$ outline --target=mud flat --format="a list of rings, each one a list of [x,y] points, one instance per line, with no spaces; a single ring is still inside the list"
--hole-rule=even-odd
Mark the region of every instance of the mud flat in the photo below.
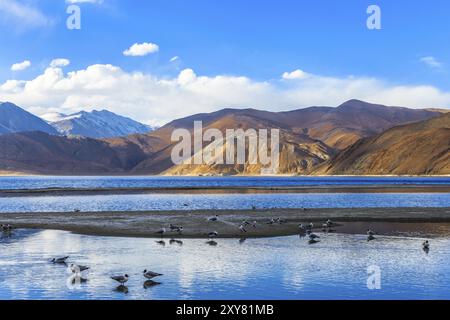
[[[312,222],[316,225],[315,232],[321,232],[321,224],[329,219],[341,225],[333,232],[363,234],[370,227],[380,234],[391,235],[428,236],[450,235],[450,208],[354,208],[350,209],[276,209],[266,210],[176,211],[138,212],[92,212],[70,213],[9,213],[0,214],[0,224],[10,224],[17,228],[62,230],[82,234],[105,236],[114,236],[160,238],[156,232],[161,228],[168,228],[169,224],[183,226],[183,233],[168,232],[162,237],[167,238],[207,238],[208,232],[217,231],[220,238],[243,238],[270,237],[294,235],[299,233],[298,225]],[[245,219],[251,223],[256,222],[256,228],[250,225],[245,227],[246,233],[238,229]],[[270,219],[284,219],[286,223],[268,224]],[[216,222],[208,221],[208,218],[217,215],[220,219]]]

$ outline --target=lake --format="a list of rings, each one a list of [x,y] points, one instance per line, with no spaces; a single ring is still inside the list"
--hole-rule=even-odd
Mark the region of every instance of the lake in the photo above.
[[[85,212],[104,211],[143,211],[178,210],[251,209],[254,204],[259,208],[355,208],[398,207],[450,207],[450,197],[448,193],[345,193],[339,194],[333,193],[317,194],[306,194],[157,194],[135,195],[107,195],[85,196],[50,196],[28,197],[16,197],[0,198],[0,213],[27,212],[73,212],[75,208]]]
[[[308,245],[306,240],[297,236],[265,239],[249,239],[242,243],[233,239],[217,240],[218,245],[214,247],[207,245],[205,240],[184,240],[182,245],[177,244],[162,246],[151,239],[143,239],[85,236],[66,232],[17,230],[11,238],[0,238],[0,299],[230,299],[450,299],[450,274],[447,269],[450,258],[450,238],[432,239],[431,251],[427,254],[421,250],[422,239],[394,237],[380,237],[375,241],[368,243],[364,235],[322,235],[321,242],[315,245]],[[69,276],[65,266],[55,265],[49,262],[50,257],[70,255],[70,261],[90,266],[91,270],[86,274],[87,282],[77,286],[68,286],[67,281]],[[370,290],[367,286],[368,270],[372,265],[380,268],[381,289]],[[165,275],[157,279],[162,284],[145,289],[142,272],[145,268]],[[126,293],[122,290],[116,291],[117,285],[109,276],[127,273],[131,276]]]
[[[450,177],[333,177],[163,177],[159,176],[141,177],[47,177],[36,176],[38,177],[0,177],[0,190],[15,189],[71,188],[174,188],[211,187],[279,187],[312,186],[342,186],[375,185],[427,185],[450,186]]]

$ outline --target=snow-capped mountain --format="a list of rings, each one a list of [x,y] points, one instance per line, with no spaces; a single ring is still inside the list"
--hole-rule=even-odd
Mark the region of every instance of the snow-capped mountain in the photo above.
[[[28,112],[12,103],[7,102],[3,103],[0,102],[0,134],[5,134],[21,132],[32,131],[41,131],[50,134],[57,135],[58,133],[55,129],[46,122],[38,117]]]
[[[126,117],[120,116],[107,110],[97,111],[95,110],[91,112],[86,112],[84,111],[70,115],[60,115],[58,120],[50,123],[60,134],[82,136],[94,138],[107,138],[146,133],[154,130],[154,128],[138,122]]]

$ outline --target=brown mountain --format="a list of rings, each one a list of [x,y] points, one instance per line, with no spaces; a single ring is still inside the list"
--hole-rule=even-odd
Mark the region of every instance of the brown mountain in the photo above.
[[[178,128],[186,128],[192,132],[194,121],[202,121],[205,130],[209,128],[215,128],[224,132],[228,128],[256,129],[263,128],[281,128],[281,146],[280,173],[289,174],[307,174],[314,167],[324,162],[341,150],[351,145],[362,138],[372,136],[397,125],[414,122],[438,116],[442,113],[423,110],[419,110],[370,104],[359,100],[351,100],[336,108],[326,107],[314,107],[286,112],[272,112],[249,109],[225,109],[212,113],[195,115],[174,121],[146,136],[155,142],[152,155],[132,170],[136,173],[152,172],[178,175],[219,174],[258,174],[261,170],[260,166],[240,165],[233,166],[227,165],[186,165],[173,167],[170,155],[173,146],[170,141],[171,133]]]
[[[438,118],[393,128],[381,134],[371,138],[364,138],[339,154],[329,162],[323,165],[313,173],[315,174],[342,175],[348,174],[356,175],[450,175],[450,113],[446,113]]]
[[[151,133],[108,139],[96,139],[60,137],[39,133],[23,133],[0,136],[0,172],[22,172],[46,174],[162,174],[258,174],[262,168],[253,165],[219,166],[174,166],[171,160],[171,152],[174,145],[171,141],[171,134],[175,128],[186,128],[192,132],[194,121],[202,121],[204,129],[215,128],[223,132],[227,129],[268,128],[279,128],[281,133],[281,146],[280,173],[299,174],[306,174],[361,138],[373,136],[395,126],[419,121],[439,116],[440,112],[375,105],[356,100],[351,100],[336,108],[326,107],[314,107],[286,112],[272,112],[249,109],[225,109],[211,113],[195,115],[174,121]]]
[[[130,170],[147,156],[135,145],[128,143],[117,144],[113,146],[103,141],[87,138],[70,138],[58,136],[54,136],[41,132],[27,132],[0,136],[0,172],[16,172],[46,174],[93,174],[122,173]]]

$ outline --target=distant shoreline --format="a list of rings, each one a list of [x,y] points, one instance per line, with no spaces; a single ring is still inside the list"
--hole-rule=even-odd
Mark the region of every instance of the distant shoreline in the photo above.
[[[271,237],[299,235],[299,223],[308,224],[312,221],[315,225],[314,232],[321,232],[321,226],[328,218],[341,225],[335,228],[335,232],[357,234],[364,234],[369,227],[381,235],[405,235],[421,237],[430,237],[442,235],[450,236],[450,208],[381,208],[315,209],[229,210],[168,211],[146,212],[99,212],[77,213],[18,213],[0,214],[0,224],[10,224],[17,228],[46,230],[57,230],[68,231],[80,234],[103,236],[160,238],[164,239],[179,238],[207,238],[208,232],[217,231],[219,238],[248,238]],[[169,232],[161,236],[156,233],[162,227],[168,227],[170,223],[184,228],[183,233]],[[246,220],[252,223],[256,220],[256,229],[249,225],[245,227],[247,232],[240,231],[239,227]],[[268,224],[268,220],[278,218],[286,220],[283,224]],[[218,214],[219,222],[208,221],[208,217]]]
[[[185,177],[187,178],[191,177],[196,178],[221,178],[240,177],[259,178],[296,177],[302,178],[315,177],[334,178],[343,177],[341,178],[350,177],[370,177],[375,178],[379,177],[381,178],[385,177],[402,178],[449,178],[450,174],[430,175],[357,175],[303,175],[289,174],[267,175],[190,175],[173,175],[161,174],[147,175],[139,174],[135,175],[128,173],[114,173],[114,172],[103,174],[91,174],[87,173],[83,174],[67,174],[61,173],[45,174],[33,173],[0,171],[0,177],[40,177],[44,178],[49,177],[71,177],[75,178],[84,177],[143,177],[141,178],[150,177],[168,177],[181,178]]]
[[[394,185],[349,185],[345,186],[337,185],[328,185],[320,186],[316,185],[306,186],[272,187],[222,186],[218,187],[149,187],[145,188],[141,187],[136,188],[132,187],[128,188],[54,188],[30,189],[15,189],[0,190],[0,198],[11,197],[61,196],[78,196],[101,195],[121,195],[144,194],[227,194],[239,193],[254,194],[260,193],[264,194],[271,193],[450,193],[450,185]]]

